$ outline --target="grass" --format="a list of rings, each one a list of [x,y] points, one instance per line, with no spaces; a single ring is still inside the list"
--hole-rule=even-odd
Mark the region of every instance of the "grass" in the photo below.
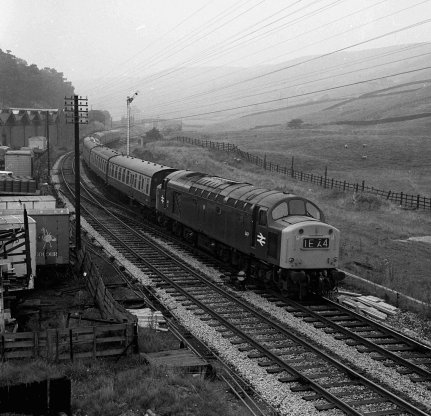
[[[377,283],[385,285],[404,294],[425,301],[431,299],[431,284],[428,279],[431,268],[431,245],[402,241],[412,236],[425,235],[431,228],[431,219],[429,212],[403,210],[384,199],[364,194],[346,193],[328,190],[273,173],[268,172],[244,161],[235,161],[236,155],[213,151],[200,147],[185,145],[175,141],[163,141],[146,144],[145,148],[136,149],[134,154],[172,167],[199,171],[251,183],[257,186],[291,192],[308,197],[319,205],[325,213],[327,221],[342,231],[341,256],[341,267]],[[289,166],[293,155],[296,169],[322,174],[327,165],[329,177],[332,172],[339,172],[337,178],[360,182],[364,179],[366,183],[377,188],[408,192],[418,192],[429,196],[429,188],[422,176],[429,177],[430,169],[428,156],[431,152],[431,140],[425,140],[425,134],[421,124],[415,131],[411,121],[400,126],[364,128],[335,126],[327,126],[305,131],[269,130],[260,132],[251,131],[206,135],[206,139],[225,141],[236,144],[244,150],[260,155],[267,154],[267,159]],[[368,143],[366,148],[371,156],[365,162],[360,156],[363,143]],[[347,151],[343,145],[349,143]]]
[[[156,414],[186,416],[219,415],[246,416],[246,412],[235,404],[223,385],[218,382],[212,382],[191,376],[162,367],[151,367],[138,357],[123,358],[119,361],[111,360],[82,361],[56,365],[51,365],[43,361],[18,362],[8,362],[0,364],[0,386],[21,382],[29,382],[50,377],[68,376],[72,383],[72,411],[75,416],[85,415],[92,416],[115,416],[126,412],[130,415],[144,415],[147,409],[152,409]]]

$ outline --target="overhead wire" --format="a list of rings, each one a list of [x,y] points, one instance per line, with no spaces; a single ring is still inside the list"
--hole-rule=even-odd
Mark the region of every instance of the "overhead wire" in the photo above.
[[[424,21],[411,25],[405,27],[373,38],[369,39],[365,41],[356,43],[329,53],[302,62],[300,63],[305,63],[310,62],[317,59],[334,54],[359,45],[379,39],[383,37],[391,35],[395,33],[415,27],[422,24],[428,23],[430,19],[423,20]],[[264,74],[244,80],[238,83],[228,85],[217,89],[217,91],[224,90],[232,87],[233,86],[237,85],[261,78],[261,77],[265,77],[270,75],[293,67],[294,66],[288,66],[283,68],[272,71]],[[210,90],[205,93],[208,94],[213,92],[216,90]],[[164,106],[166,109],[166,105],[170,104],[165,102]],[[404,9],[404,10],[417,5],[417,4]],[[392,16],[394,13],[398,13],[401,11],[398,11],[391,14]],[[191,96],[190,98],[196,98]],[[418,4],[425,3],[422,2]],[[382,17],[378,19],[385,18]]]
[[[193,60],[186,60],[182,62],[178,67],[174,67],[174,69],[170,68],[160,72],[158,72],[149,76],[142,78],[142,82],[148,82],[153,81],[155,77],[159,78],[162,76],[166,76],[167,73],[171,73],[181,71],[185,65],[193,63],[197,63],[199,60],[202,61],[202,57],[204,54],[200,51],[196,62],[193,62]],[[318,3],[326,0],[319,0],[312,3],[313,4]],[[228,42],[231,43],[234,41],[229,36]],[[208,48],[209,51],[213,51],[214,47],[212,46]],[[268,19],[266,18],[256,23],[257,24]],[[336,0],[335,3],[337,3],[343,0]],[[292,5],[294,5],[300,2],[301,0],[299,2],[297,1]],[[135,74],[139,69],[135,69]],[[283,17],[285,18],[289,16],[289,15]],[[169,58],[172,56],[170,55],[167,57]],[[282,11],[287,8],[286,6]],[[242,34],[239,31],[238,34]],[[305,6],[308,7],[309,5]],[[210,32],[213,33],[215,32]]]
[[[418,68],[411,70],[398,72],[398,73],[389,74],[382,76],[354,82],[321,89],[299,94],[292,95],[275,99],[263,101],[245,105],[238,106],[217,110],[199,113],[184,115],[180,117],[173,117],[173,119],[183,119],[190,118],[198,116],[222,113],[233,110],[247,108],[258,105],[279,102],[283,100],[302,97],[307,96],[318,93],[326,92],[351,86],[358,85],[374,81],[390,78],[397,76],[409,74],[429,69],[431,69],[431,66],[426,66],[424,67]],[[273,109],[270,111],[277,111],[277,109]],[[166,115],[162,113],[161,115]]]
[[[207,29],[217,22],[220,19],[227,16],[234,11],[239,8],[248,3],[248,0],[240,0],[235,3],[219,13],[189,33],[176,40],[176,41],[167,48],[166,48],[161,51],[160,50],[156,53],[149,57],[144,65],[145,66],[155,65],[154,59],[159,59],[160,55],[165,55],[172,52],[172,50],[175,50],[176,45],[181,45],[181,43],[187,41],[191,38],[196,35],[200,35],[200,32]],[[171,58],[171,54],[166,57]],[[120,76],[124,75],[124,71]],[[183,22],[187,20],[189,19],[184,19]],[[265,0],[260,0],[261,2]],[[174,26],[178,27],[179,25]]]
[[[430,0],[425,0],[400,10],[398,10],[388,15],[383,16],[361,25],[355,27],[340,33],[342,34],[352,30],[355,30],[371,23],[374,23],[379,20],[389,17],[406,10],[415,7]],[[320,26],[318,29],[328,25],[333,24],[336,22],[368,9],[384,2],[388,0],[382,0],[382,1],[374,5],[366,7],[342,17],[330,22]],[[323,42],[335,36],[339,36],[341,34],[339,33],[331,36],[314,43],[314,44]],[[194,95],[190,95],[189,98],[194,98]],[[305,46],[310,46],[309,44]],[[222,78],[218,77],[217,79]],[[212,91],[207,92],[211,93]],[[295,38],[291,39],[292,40]],[[203,93],[198,93],[201,94]]]
[[[386,66],[392,64],[403,62],[408,60],[426,56],[431,55],[431,52],[427,52],[409,57],[406,57],[377,65],[374,65],[350,71],[340,73],[336,75],[338,79],[339,78],[346,75],[349,75],[368,70]],[[313,79],[313,80],[292,84],[285,86],[288,88],[294,88],[301,87],[315,83],[334,78],[334,75],[328,75],[323,77]],[[275,92],[279,91],[279,89],[275,89],[271,90],[267,90],[260,92],[244,96],[238,97],[238,98],[243,100],[247,98],[250,98]],[[219,104],[223,104],[229,101],[231,102],[235,98],[226,98],[222,101],[214,101],[210,104],[205,105],[207,106],[215,106]],[[197,108],[201,108],[206,104],[200,104]],[[193,111],[194,107],[187,109]]]
[[[306,63],[308,63],[327,57],[331,56],[335,54],[379,39],[417,27],[431,22],[431,19],[425,19],[421,21],[414,24],[410,25],[385,33],[381,35],[370,38],[363,41],[354,43],[349,45],[321,55],[311,57],[289,65],[266,72],[262,74],[244,79],[215,89],[209,90],[204,93],[199,93],[199,95],[205,94],[207,95],[212,93],[230,88],[239,85],[249,82],[254,81],[258,79],[297,67]],[[196,95],[191,95],[185,98],[196,98]]]

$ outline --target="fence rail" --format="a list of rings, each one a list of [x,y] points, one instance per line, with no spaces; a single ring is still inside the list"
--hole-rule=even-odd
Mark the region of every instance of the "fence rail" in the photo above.
[[[0,334],[0,360],[42,358],[52,361],[68,360],[72,361],[76,358],[92,358],[112,356],[117,356],[125,353],[131,354],[133,349],[129,347],[132,342],[137,342],[137,324],[122,323],[105,325],[59,329],[49,329],[45,331],[39,332],[5,333]]]
[[[309,182],[325,188],[340,190],[346,192],[360,192],[367,193],[379,196],[405,208],[420,209],[431,210],[431,198],[420,195],[416,195],[377,189],[371,186],[365,185],[365,181],[355,183],[351,183],[327,177],[327,175],[318,175],[311,173],[295,170],[293,167],[281,166],[263,158],[244,151],[237,146],[233,144],[225,142],[217,142],[195,138],[185,137],[175,137],[175,140],[194,145],[208,148],[229,153],[234,153],[239,157],[266,170],[282,174],[304,182]]]

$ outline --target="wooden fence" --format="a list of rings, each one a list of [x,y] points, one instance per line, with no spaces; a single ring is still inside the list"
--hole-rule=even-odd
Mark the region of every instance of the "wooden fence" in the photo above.
[[[49,329],[45,331],[39,332],[5,333],[0,334],[0,360],[44,358],[50,361],[70,360],[86,358],[95,358],[134,353],[134,348],[130,348],[131,345],[137,345],[137,324],[122,323],[105,325],[57,329]]]
[[[208,140],[202,140],[197,138],[183,137],[175,137],[175,139],[181,142],[208,148],[226,152],[233,152],[239,157],[266,170],[279,173],[291,177],[300,181],[309,182],[324,188],[355,192],[362,192],[380,196],[398,205],[406,208],[431,210],[431,198],[419,195],[415,195],[378,189],[365,185],[365,181],[354,183],[350,183],[346,181],[342,181],[332,178],[328,178],[327,175],[318,175],[311,173],[295,170],[293,166],[289,167],[279,165],[260,157],[244,151],[234,144],[222,142],[215,142]]]
[[[118,322],[122,322],[137,323],[137,317],[129,312],[113,298],[111,292],[107,289],[102,276],[94,260],[95,254],[92,254],[85,241],[83,241],[82,248],[83,249],[78,252],[77,257],[79,268],[78,273],[85,274],[85,280],[87,288],[105,319],[112,319]]]

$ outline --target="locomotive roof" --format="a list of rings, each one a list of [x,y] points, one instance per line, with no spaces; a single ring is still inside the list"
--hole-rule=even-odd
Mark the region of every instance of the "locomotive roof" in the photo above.
[[[257,187],[250,184],[232,181],[224,178],[209,176],[199,172],[187,171],[177,171],[168,176],[170,187],[183,191],[185,190],[196,195],[217,201],[244,210],[248,211],[252,206],[256,205],[270,209],[283,200],[295,198],[306,199],[293,194]]]

